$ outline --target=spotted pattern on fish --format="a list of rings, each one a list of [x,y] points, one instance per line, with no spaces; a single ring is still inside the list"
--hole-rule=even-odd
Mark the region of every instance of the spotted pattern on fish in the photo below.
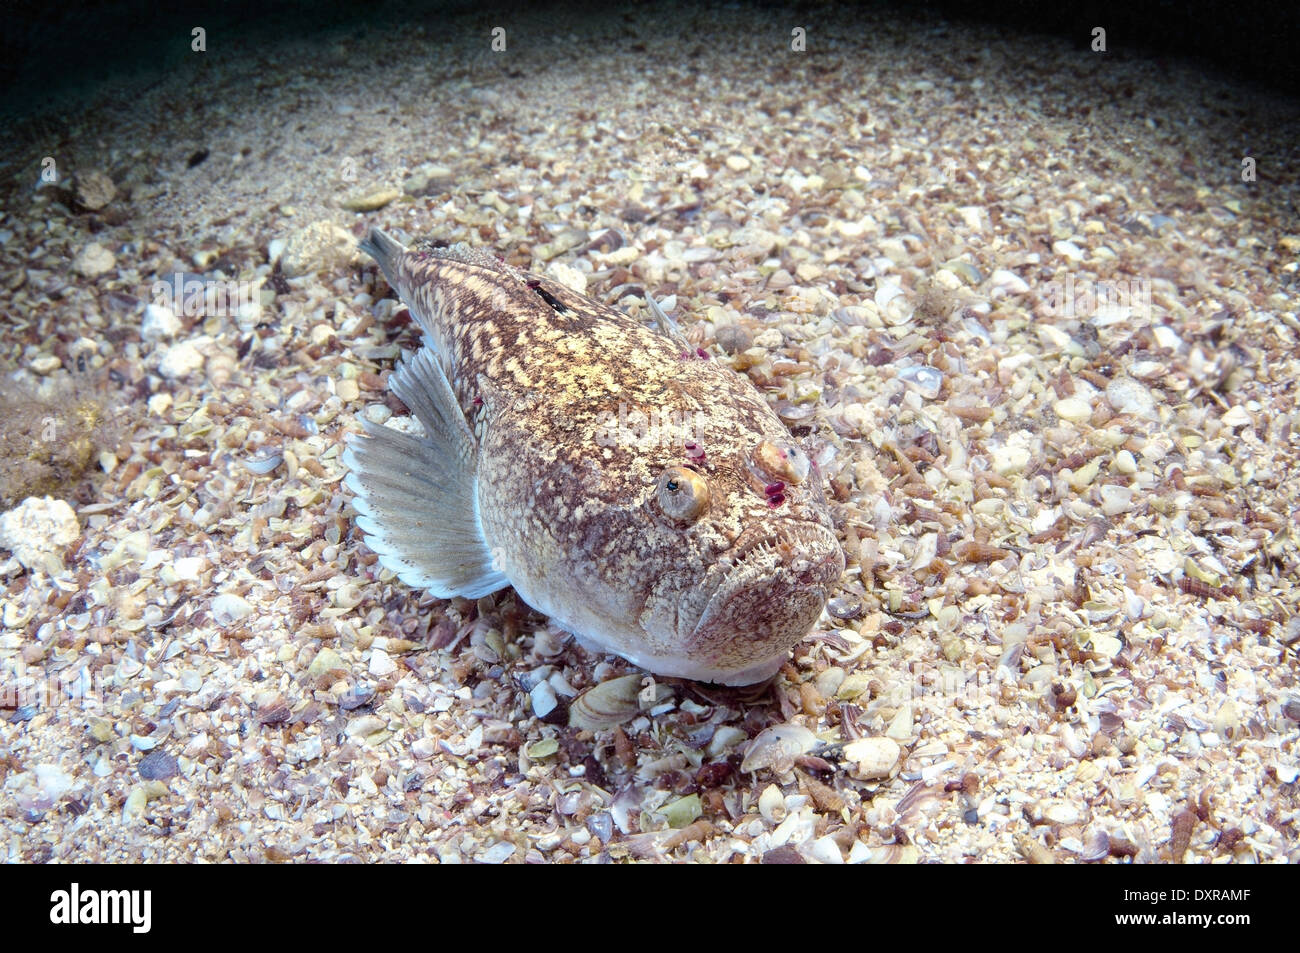
[[[394,376],[394,385],[420,404],[444,376],[457,406],[442,414],[434,400],[418,415],[426,430],[454,431],[462,413],[470,446],[460,451],[451,436],[433,434],[421,450],[373,427],[349,449],[350,478],[369,542],[402,578],[442,595],[469,593],[507,584],[591,648],[614,652],[655,673],[742,685],[769,677],[819,618],[828,592],[843,572],[843,555],[828,514],[820,476],[751,382],[718,361],[700,359],[685,342],[541,275],[521,271],[492,256],[460,246],[405,248],[376,229],[364,243],[423,330],[434,357],[412,357]],[[452,474],[448,494],[420,476],[430,470]],[[454,570],[439,566],[442,550],[457,554]],[[490,555],[474,574],[474,544]],[[446,457],[466,457],[459,467],[443,466]],[[688,458],[687,441],[700,447]]]

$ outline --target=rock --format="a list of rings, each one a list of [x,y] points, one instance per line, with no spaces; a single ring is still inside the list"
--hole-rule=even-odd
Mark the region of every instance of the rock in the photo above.
[[[75,194],[77,201],[83,208],[93,211],[98,210],[109,204],[116,195],[116,187],[107,174],[97,170],[93,170],[85,173],[78,173],[76,177]]]
[[[181,379],[202,368],[204,361],[204,357],[193,343],[188,341],[182,341],[167,348],[160,359],[158,369],[160,374],[170,379]]]
[[[343,208],[355,212],[364,212],[373,211],[381,208],[401,197],[401,192],[395,189],[385,188],[375,190],[358,196],[354,196],[344,200],[340,203]]]
[[[146,305],[141,326],[141,335],[144,340],[158,340],[164,338],[173,338],[181,329],[183,325],[169,306],[152,304]]]
[[[76,272],[84,277],[93,278],[112,270],[116,263],[114,255],[106,248],[96,243],[92,243],[85,246],[75,259],[72,266]]]
[[[733,171],[738,172],[742,172],[747,170],[751,167],[751,163],[749,159],[741,155],[731,155],[725,161],[727,167]]]
[[[318,221],[305,226],[293,232],[286,241],[280,259],[282,273],[290,278],[334,269],[359,259],[356,240],[347,230],[329,221]]]
[[[45,568],[47,555],[56,554],[77,539],[82,533],[75,513],[67,502],[49,497],[29,497],[18,506],[0,515],[0,547],[11,550],[19,563],[28,568]]]

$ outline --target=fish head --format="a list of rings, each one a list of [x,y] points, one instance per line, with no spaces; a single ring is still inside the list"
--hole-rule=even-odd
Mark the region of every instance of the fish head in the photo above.
[[[624,444],[606,449],[603,459],[559,461],[549,456],[531,497],[533,531],[507,550],[521,561],[507,567],[524,600],[552,616],[590,648],[619,654],[653,673],[724,684],[752,684],[772,676],[788,658],[789,650],[815,626],[830,592],[844,572],[844,555],[828,513],[819,471],[774,417],[758,435],[730,421],[718,421],[705,438],[649,447]],[[491,484],[509,489],[505,479]]]
[[[649,645],[669,647],[672,661],[659,660],[659,668],[672,667],[680,676],[728,684],[748,684],[769,677],[784,663],[791,648],[813,628],[845,567],[843,551],[831,526],[817,469],[794,440],[764,437],[714,460],[714,454],[697,462],[665,466],[642,505],[651,523],[650,533],[673,565],[645,582],[648,592],[638,620]]]

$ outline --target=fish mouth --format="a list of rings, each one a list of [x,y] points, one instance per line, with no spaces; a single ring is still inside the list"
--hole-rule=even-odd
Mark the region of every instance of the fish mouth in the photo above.
[[[748,528],[719,559],[708,575],[719,579],[698,611],[679,612],[679,637],[690,656],[710,659],[721,669],[750,667],[758,659],[784,654],[812,628],[823,609],[831,586],[841,578],[845,565],[842,548],[833,532],[819,523],[801,522],[773,527],[769,524]]]

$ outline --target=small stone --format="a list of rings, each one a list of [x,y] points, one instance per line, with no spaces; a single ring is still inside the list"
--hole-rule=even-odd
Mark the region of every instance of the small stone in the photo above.
[[[784,339],[782,333],[777,328],[769,328],[754,336],[752,346],[769,350],[778,350],[784,345]]]
[[[993,287],[990,296],[994,298],[1007,294],[1023,294],[1029,290],[1029,285],[1019,276],[1013,272],[1003,269],[999,269],[994,271],[990,277],[990,281]]]
[[[1065,826],[1075,826],[1086,822],[1087,816],[1086,810],[1074,803],[1063,799],[1043,799],[1035,802],[1030,812],[1031,817],[1036,824],[1049,824]]]
[[[1053,407],[1055,413],[1061,419],[1076,423],[1088,420],[1092,414],[1091,404],[1086,400],[1076,396],[1072,396],[1056,401]]]
[[[40,355],[28,362],[30,370],[38,375],[45,376],[60,368],[62,363],[58,357],[51,355]]]
[[[1106,389],[1106,399],[1117,412],[1139,416],[1146,416],[1155,408],[1155,401],[1149,389],[1143,384],[1129,377],[1119,376],[1110,381]]]
[[[198,348],[190,341],[182,341],[170,346],[161,356],[158,368],[160,375],[170,379],[182,379],[202,368],[205,360]]]
[[[731,155],[724,162],[730,170],[737,172],[742,172],[747,170],[751,167],[751,163],[749,159],[741,155]]]
[[[335,393],[341,399],[349,402],[358,399],[360,395],[359,385],[357,381],[352,379],[345,379],[337,382],[335,386]]]
[[[318,734],[288,745],[285,750],[286,759],[291,763],[295,764],[312,761],[319,759],[323,752],[323,740]]]
[[[211,611],[214,621],[220,626],[224,628],[247,617],[253,610],[252,606],[239,595],[232,593],[222,593],[213,599],[211,605]]]
[[[182,328],[182,324],[169,306],[150,303],[145,308],[141,326],[141,337],[145,340],[156,340],[174,337]]]
[[[1021,447],[1004,447],[1001,451],[994,455],[993,464],[995,469],[998,474],[1005,477],[1024,470],[1030,462],[1031,456],[1028,449]]]
[[[742,326],[732,324],[718,328],[715,334],[715,340],[727,355],[733,355],[749,349],[753,343],[753,338],[749,331]]]
[[[45,568],[47,555],[56,554],[82,535],[75,512],[67,502],[48,497],[29,497],[18,506],[0,515],[0,547],[10,550],[19,563],[28,568]]]
[[[372,650],[368,669],[371,675],[382,677],[392,673],[397,669],[396,664],[384,650],[376,648]]]
[[[1131,475],[1137,472],[1137,467],[1135,459],[1130,451],[1126,450],[1120,450],[1115,456],[1113,464],[1113,469],[1118,473],[1125,475]]]
[[[78,202],[85,209],[95,211],[107,206],[116,195],[116,188],[110,177],[102,171],[92,170],[85,173],[78,173],[76,177],[75,195]]]
[[[387,188],[381,188],[367,193],[346,199],[340,203],[343,208],[355,212],[366,212],[380,209],[401,197],[401,192],[395,189]]]
[[[1127,511],[1132,508],[1135,491],[1131,487],[1112,485],[1103,485],[1099,491],[1102,512],[1108,516],[1114,516]]]
[[[320,650],[310,664],[306,673],[308,678],[314,680],[330,673],[345,669],[345,665],[342,659],[334,649],[327,647]]]
[[[73,267],[76,272],[87,278],[93,278],[112,270],[116,263],[114,255],[106,248],[96,243],[90,243],[84,247],[73,262]]]
[[[1057,241],[1053,243],[1053,251],[1062,256],[1072,261],[1078,261],[1084,259],[1084,252],[1075,243],[1068,241]]]

